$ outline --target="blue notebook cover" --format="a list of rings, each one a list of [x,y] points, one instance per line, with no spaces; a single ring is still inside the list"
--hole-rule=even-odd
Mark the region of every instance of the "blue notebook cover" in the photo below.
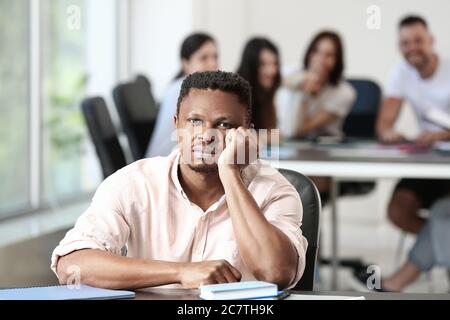
[[[104,300],[109,299],[135,298],[135,293],[131,291],[102,289],[91,287],[86,285],[72,286],[60,285],[62,286],[32,287],[26,288],[0,289],[0,300],[76,300],[99,299]]]
[[[261,281],[246,281],[242,282],[238,282],[221,284],[206,285],[200,287],[200,297],[203,299],[244,299],[275,296],[278,294],[278,289],[276,284],[269,283]]]
[[[204,292],[209,292],[216,293],[230,291],[249,290],[254,289],[269,288],[273,288],[277,289],[277,286],[274,284],[261,281],[245,281],[243,282],[237,282],[221,284],[205,285],[199,288]]]

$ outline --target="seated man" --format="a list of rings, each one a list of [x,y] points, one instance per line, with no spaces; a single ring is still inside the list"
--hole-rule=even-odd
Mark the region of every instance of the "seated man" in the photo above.
[[[422,272],[428,272],[435,266],[450,268],[450,248],[448,244],[450,240],[450,195],[435,202],[430,210],[431,214],[430,218],[421,230],[418,235],[414,245],[409,253],[407,261],[400,268],[387,278],[383,278],[381,282],[381,288],[373,288],[378,291],[382,291],[401,292],[418,278]],[[368,281],[372,281],[370,273],[362,272],[356,275],[360,281],[368,288]]]
[[[426,21],[419,17],[411,16],[403,19],[399,25],[399,47],[406,61],[402,62],[396,67],[389,80],[386,90],[386,96],[378,118],[377,127],[378,136],[382,142],[389,143],[403,142],[405,138],[394,130],[394,125],[402,106],[404,100],[408,101],[414,110],[422,132],[415,142],[420,145],[430,145],[438,141],[450,139],[450,132],[429,121],[429,112],[436,110],[450,114],[450,61],[438,56],[433,49],[433,38],[428,29]],[[417,234],[423,226],[424,220],[418,216],[418,209],[423,208],[429,208],[435,200],[443,196],[450,191],[450,181],[446,180],[405,179],[400,181],[396,187],[388,208],[388,216],[393,223],[404,231]]]
[[[307,242],[301,233],[302,203],[294,187],[276,170],[256,159],[256,134],[251,129],[251,88],[247,81],[232,73],[214,71],[191,74],[183,82],[174,119],[180,147],[167,157],[150,158],[138,161],[118,171],[106,179],[98,188],[90,206],[53,252],[51,266],[62,284],[67,283],[78,271],[81,283],[104,288],[139,288],[175,284],[188,288],[196,288],[203,284],[223,283],[257,279],[278,284],[280,288],[293,287],[304,271]],[[120,256],[121,248],[127,244],[128,257]],[[245,150],[245,161],[240,161],[240,150]]]

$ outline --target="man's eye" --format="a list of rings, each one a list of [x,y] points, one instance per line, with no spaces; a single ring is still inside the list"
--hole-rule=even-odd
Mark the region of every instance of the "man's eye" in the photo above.
[[[202,124],[202,121],[198,119],[189,119],[189,121],[192,125],[197,126]]]
[[[222,122],[223,123],[219,123],[218,127],[220,128],[229,129],[232,127],[231,124]]]

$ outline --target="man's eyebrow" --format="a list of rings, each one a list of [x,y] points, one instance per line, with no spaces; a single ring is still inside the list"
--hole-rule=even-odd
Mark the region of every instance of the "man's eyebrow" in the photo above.
[[[202,118],[203,116],[199,114],[195,113],[188,113],[187,116],[188,117]]]
[[[216,118],[213,120],[216,122],[224,121],[233,122],[233,120],[228,117],[224,116]]]

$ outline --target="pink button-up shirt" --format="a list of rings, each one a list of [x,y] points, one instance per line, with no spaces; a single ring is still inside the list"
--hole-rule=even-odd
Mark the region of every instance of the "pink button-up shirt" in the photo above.
[[[179,150],[175,150],[167,157],[150,158],[134,162],[105,179],[98,188],[88,209],[78,219],[73,229],[68,232],[52,254],[51,267],[55,274],[58,258],[80,249],[98,249],[120,254],[123,246],[127,245],[127,256],[135,258],[181,262],[190,262],[225,259],[242,273],[242,280],[251,280],[255,279],[244,263],[238,248],[225,196],[204,211],[188,199],[179,182],[178,171],[180,156]],[[279,172],[260,160],[257,165],[248,166],[243,172],[243,180],[268,221],[279,229],[290,239],[298,254],[298,262],[296,276],[291,285],[292,286],[300,279],[304,269],[307,242],[300,230],[302,218],[302,205],[297,191]]]

